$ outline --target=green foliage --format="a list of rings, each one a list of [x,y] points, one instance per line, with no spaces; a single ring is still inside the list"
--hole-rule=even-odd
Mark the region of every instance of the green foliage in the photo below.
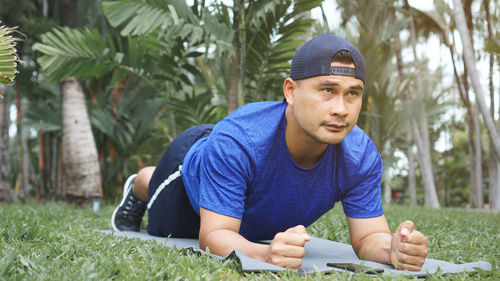
[[[214,44],[218,47],[223,45],[223,41],[228,39],[226,29],[220,27],[209,12],[200,19],[184,1],[177,0],[167,1],[144,1],[124,0],[122,1],[103,1],[101,14],[105,16],[111,27],[97,29],[88,27],[78,28],[58,27],[42,35],[42,42],[35,44],[35,49],[43,54],[38,60],[45,76],[55,82],[74,76],[85,81],[88,100],[91,122],[100,155],[105,197],[109,198],[114,196],[115,186],[121,185],[120,178],[136,171],[141,162],[145,160],[148,165],[154,165],[163,152],[172,137],[176,136],[176,114],[163,114],[170,106],[169,102],[192,91],[193,82],[200,72],[193,62],[204,53],[199,49]],[[60,107],[54,107],[51,113],[43,114],[49,107],[38,108],[29,115],[33,118],[40,117],[32,122],[40,131],[60,130],[60,125],[53,116],[60,115]],[[180,118],[194,118],[200,121],[214,120],[211,113],[196,112],[194,116],[187,116],[185,109]],[[211,30],[217,29],[223,37],[206,32],[200,24],[202,19],[207,19],[207,27]],[[41,100],[40,104],[50,104],[50,100]],[[87,8],[96,10],[92,1]],[[178,112],[182,111],[180,103],[176,107]],[[228,47],[221,47],[219,52],[224,52]],[[200,109],[207,108],[204,103]]]
[[[148,158],[148,154],[162,154],[165,146],[153,147],[151,141],[156,140],[155,133],[159,128],[156,122],[159,111],[165,107],[165,99],[155,95],[151,89],[142,88],[143,91],[127,90],[122,92],[119,98],[115,98],[111,91],[100,93],[89,108],[90,118],[97,145],[102,155],[108,156],[103,163],[103,190],[106,198],[114,198],[116,187],[122,184],[118,179],[122,172],[126,176],[137,172],[137,164],[138,158]],[[162,138],[163,143],[167,143],[166,138]]]
[[[487,39],[485,39],[485,51],[491,54],[496,55],[494,54],[499,55],[500,53],[500,43],[496,41]]]
[[[259,1],[253,5],[250,5],[248,14],[245,16],[249,22],[245,30],[247,46],[244,83],[246,102],[265,100],[282,100],[282,82],[288,76],[290,68],[290,61],[298,47],[303,43],[306,35],[314,20],[304,17],[303,13],[321,5],[322,1],[317,0],[313,1],[293,1],[293,9],[290,8],[292,1]]]
[[[120,34],[123,36],[130,36],[146,35],[152,33],[158,28],[164,29],[180,26],[184,33],[193,33],[194,37],[190,38],[199,40],[202,33],[202,28],[198,26],[199,21],[192,13],[186,3],[182,1],[145,1],[129,0],[127,1],[109,1],[103,2],[103,10],[107,18],[112,26],[117,27],[123,24]],[[183,25],[184,21],[195,24],[193,25]],[[177,10],[180,10],[180,17]]]
[[[373,140],[380,152],[386,168],[391,166],[395,162],[394,152],[397,146],[395,143],[404,143],[401,139],[407,132],[411,118],[418,115],[415,104],[406,102],[405,95],[415,75],[421,75],[415,70],[415,74],[403,79],[399,77],[394,58],[396,51],[394,39],[408,24],[408,19],[397,12],[394,1],[390,0],[370,1],[361,1],[339,1],[339,6],[342,11],[342,17],[349,37],[363,55],[365,61],[366,81],[363,97],[364,105],[358,124]]]
[[[125,280],[178,279],[223,280],[272,280],[276,279],[291,280],[374,280],[371,276],[335,273],[328,275],[318,273],[305,276],[289,271],[278,273],[242,273],[236,261],[220,261],[205,255],[199,256],[188,251],[181,251],[167,248],[154,241],[141,242],[137,239],[116,238],[110,235],[98,234],[96,230],[110,228],[109,222],[114,206],[106,206],[98,212],[93,212],[91,208],[76,209],[68,205],[53,203],[45,204],[0,204],[0,274],[3,280],[41,279],[46,280]],[[427,280],[498,280],[500,276],[500,261],[497,250],[500,246],[498,219],[500,215],[494,214],[454,209],[435,210],[405,206],[391,206],[385,208],[390,227],[393,231],[402,220],[410,219],[414,221],[417,229],[429,236],[429,258],[446,260],[455,263],[462,263],[483,260],[492,263],[493,271],[483,271],[473,274],[434,275]],[[318,237],[334,239],[349,244],[348,231],[341,207],[336,207],[307,229],[310,234]],[[401,277],[383,277],[384,280],[408,280]]]
[[[171,109],[174,112],[177,128],[180,132],[191,127],[203,124],[214,124],[219,121],[215,111],[216,107],[211,104],[212,95],[208,92],[202,93],[197,95],[194,89],[191,94],[185,93],[183,98],[174,98],[170,101]]]
[[[0,83],[8,84],[12,83],[15,77],[17,70],[16,71],[17,62],[19,61],[18,57],[16,53],[15,43],[18,39],[12,36],[12,33],[15,32],[16,28],[13,28],[2,25],[0,21]]]
[[[297,48],[301,45],[308,35],[307,33],[314,20],[304,17],[302,13],[306,12],[315,7],[320,6],[322,1],[318,0],[312,1],[267,0],[265,1],[239,1],[239,7],[234,3],[233,7],[225,5],[223,1],[213,1],[203,15],[206,28],[209,33],[216,34],[218,38],[224,38],[223,33],[227,36],[222,44],[218,44],[213,57],[208,56],[208,61],[202,64],[202,76],[200,80],[215,97],[214,101],[220,106],[227,106],[227,96],[230,89],[226,88],[230,79],[238,80],[239,94],[239,105],[250,102],[266,100],[275,100],[282,99],[282,83],[289,73],[291,59]],[[236,49],[238,53],[238,73],[229,71],[230,65],[235,62],[231,58]],[[238,19],[233,18],[234,9],[238,9]],[[209,10],[213,16],[208,17]],[[218,50],[224,46],[223,52]]]
[[[55,132],[59,133],[61,130],[61,101],[60,88],[55,84],[50,83],[44,80],[37,83],[37,87],[33,87],[32,93],[34,97],[30,100],[38,106],[32,106],[26,113],[26,118],[23,123],[26,126],[34,129],[39,132]]]
[[[76,76],[80,78],[98,77],[110,71],[115,65],[120,63],[123,56],[123,54],[116,52],[116,48],[108,37],[109,47],[97,29],[90,29],[86,28],[81,30],[65,27],[56,28],[56,29],[41,36],[44,43],[36,43],[34,46],[36,50],[42,52],[46,56],[39,57],[38,61],[47,77],[53,81],[59,81],[72,76]]]

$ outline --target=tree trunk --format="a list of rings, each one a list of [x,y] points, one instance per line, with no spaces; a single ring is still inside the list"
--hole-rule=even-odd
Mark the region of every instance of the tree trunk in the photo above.
[[[17,161],[20,169],[19,173],[19,177],[17,178],[15,191],[16,195],[20,200],[24,200],[25,195],[29,180],[29,166],[30,168],[29,156],[27,146],[28,132],[25,130],[23,122],[27,102],[25,98],[21,98],[17,85],[15,85],[15,91],[17,114],[17,118],[16,122],[17,128],[17,145],[18,157]]]
[[[386,204],[390,204],[392,200],[392,189],[390,183],[391,181],[389,175],[389,168],[387,167],[383,169],[383,171],[382,178],[384,186],[383,197],[384,201]],[[383,155],[388,155],[388,152],[391,146],[390,141],[389,139],[384,146],[383,150]],[[384,159],[388,159],[385,156]]]
[[[102,197],[100,190],[100,175],[97,150],[91,128],[83,91],[77,79],[72,77],[66,80],[62,83],[62,133],[63,161],[65,173],[66,194],[78,201],[85,203],[90,200]]]
[[[227,84],[228,106],[227,111],[229,115],[232,112],[237,109],[238,105],[238,80],[239,74],[238,76],[239,55],[239,51],[235,50],[235,55],[230,58],[231,62],[230,63]]]
[[[485,101],[485,96],[482,88],[480,84],[479,75],[477,70],[473,47],[465,19],[464,11],[461,0],[454,0],[454,7],[453,12],[462,43],[465,60],[465,65],[467,66],[469,77],[472,83],[476,98],[476,102],[479,106],[480,111],[487,129],[491,142],[492,142],[497,159],[500,159],[500,135],[496,128]]]
[[[415,156],[413,150],[413,139],[411,134],[411,130],[407,130],[407,142],[409,146],[407,150],[407,155],[409,164],[408,175],[408,183],[410,194],[410,204],[415,205],[417,205],[416,179],[415,172]]]
[[[76,28],[78,25],[78,0],[60,0],[59,5],[59,11],[60,21],[63,26],[67,26],[69,27]]]
[[[482,183],[482,161],[481,140],[479,118],[477,111],[477,105],[473,104],[471,106],[471,111],[469,114],[469,149],[471,165],[471,178],[470,201],[471,207],[476,208],[483,208]]]
[[[476,140],[474,148],[475,152],[475,164],[474,168],[476,171],[475,186],[476,186],[474,198],[475,202],[474,203],[474,207],[479,208],[483,208],[484,206],[483,192],[482,169],[482,150],[481,133],[481,129],[478,110],[477,104],[474,104],[473,109],[474,107],[474,120],[475,124],[474,129],[475,138]]]
[[[239,35],[238,34],[239,40],[239,62],[238,71],[239,75],[238,82],[238,91],[237,93],[238,107],[244,105],[245,101],[245,87],[244,87],[246,67],[246,50],[247,46],[246,37],[246,11],[243,2],[238,0],[234,2],[239,4],[239,27],[238,31]],[[248,5],[252,5],[251,3]]]
[[[431,151],[430,138],[428,130],[427,117],[425,110],[420,115],[419,119],[413,118],[413,133],[417,144],[418,152],[420,155],[420,165],[424,182],[425,196],[425,206],[436,208],[440,207],[435,185],[433,173]],[[414,60],[413,61],[415,69],[418,69],[419,61],[416,50],[416,32],[413,19],[412,17],[410,24],[410,36]],[[423,94],[422,84],[419,75],[416,75],[415,80],[417,91],[418,94]]]
[[[51,160],[50,161],[50,167],[52,167],[49,174],[52,183],[51,185],[55,198],[64,198],[66,191],[66,187],[64,183],[64,167],[62,154],[62,141],[55,135],[51,133],[49,136],[51,141],[50,143],[51,147],[51,151],[49,155]]]
[[[491,166],[490,175],[490,179],[492,180],[490,183],[490,192],[489,197],[490,208],[497,211],[500,211],[500,165],[497,161],[496,166],[494,165]]]
[[[29,184],[30,175],[29,171],[30,167],[30,162],[29,151],[27,141],[28,143],[29,133],[23,122],[26,109],[28,102],[26,98],[21,98],[21,111],[19,115],[21,118],[20,131],[17,132],[20,136],[21,156],[20,158],[21,162],[20,168],[21,166],[21,179],[19,189],[19,193],[18,195],[19,199],[24,200],[26,196],[27,191]]]
[[[233,23],[234,37],[233,41],[234,55],[230,59],[229,71],[228,75],[229,75],[227,82],[228,107],[227,110],[229,114],[235,110],[238,106],[239,84],[239,80],[240,76],[239,72],[240,68],[240,50],[239,29],[240,23],[239,14],[245,12],[240,10],[239,1],[234,1],[233,4],[234,10]]]
[[[470,199],[470,204],[474,207],[480,204],[477,200],[477,198],[482,197],[482,163],[481,156],[482,152],[481,145],[479,115],[479,111],[476,105],[471,103],[469,98],[468,91],[469,87],[467,81],[467,67],[464,67],[464,72],[463,79],[459,76],[456,65],[453,45],[447,44],[452,62],[455,80],[457,84],[459,95],[463,103],[467,110],[467,118],[469,141],[468,147],[469,151],[470,179],[471,186]]]
[[[60,156],[60,140],[53,132],[39,133],[39,142],[40,152],[39,165],[42,178],[40,187],[37,191],[37,197],[38,199],[42,198],[51,199],[57,198],[62,199],[65,197],[65,193],[62,187],[61,180],[62,182],[61,164],[62,160]]]
[[[389,204],[391,203],[392,197],[392,190],[390,184],[390,180],[388,172],[390,170],[386,168],[384,169],[383,170],[383,175],[382,173],[384,190],[383,195],[384,203]]]
[[[498,158],[496,161],[496,184],[492,187],[490,187],[490,190],[493,190],[493,195],[494,193],[493,199],[490,194],[490,208],[491,208],[497,211],[500,211],[500,161]],[[500,103],[499,101],[498,108],[498,113],[500,117]],[[498,128],[499,132],[500,130],[500,120],[497,124]],[[500,87],[499,89],[499,97],[500,95]]]
[[[408,187],[410,194],[410,204],[417,205],[416,183],[415,170],[415,159],[413,151],[414,139],[413,141],[412,133],[411,124],[407,130],[406,139],[408,147],[407,150],[407,156],[409,165],[408,170]],[[402,52],[401,42],[398,34],[395,38],[396,50],[397,67],[400,80],[406,79],[403,71]],[[404,97],[405,102],[409,103],[409,93],[406,89]]]
[[[10,101],[9,94],[5,94],[5,86],[0,83],[0,164],[0,202],[6,201],[10,201],[12,198],[11,194],[10,177],[10,167],[9,144],[9,107]]]
[[[48,16],[49,5],[48,4],[48,0],[43,0],[42,5],[42,14],[44,18],[47,18]]]
[[[491,209],[500,210],[500,159],[496,159],[494,154],[490,152],[494,150],[494,146],[490,139],[489,148],[490,151],[488,159],[489,190],[489,203]],[[489,77],[488,81],[490,96],[490,105],[491,103],[490,112],[493,120],[495,123],[495,92],[493,80],[495,57],[493,54],[490,54],[489,61]],[[490,0],[485,0],[484,3],[485,11],[485,15],[487,23],[488,39],[493,40],[494,38],[491,22],[490,11],[489,4],[490,6]],[[497,122],[498,131],[500,131],[500,122]],[[499,114],[500,112],[500,102],[499,104]]]
[[[413,133],[416,141],[417,146],[419,149],[418,153],[420,166],[424,183],[425,196],[424,203],[425,206],[435,208],[439,208],[440,206],[437,196],[435,185],[433,178],[432,165],[432,161],[430,157],[430,151],[424,151],[428,149],[426,149],[423,138],[420,134],[417,123],[413,119],[412,125],[413,129]]]
[[[83,91],[79,82],[76,78],[72,77],[62,82],[62,146],[64,177],[63,188],[66,192],[66,197],[78,204],[87,203],[95,199],[102,198],[100,182],[100,174],[97,149],[91,128]],[[61,0],[59,9],[61,25],[75,28],[78,24],[77,17],[78,0]]]

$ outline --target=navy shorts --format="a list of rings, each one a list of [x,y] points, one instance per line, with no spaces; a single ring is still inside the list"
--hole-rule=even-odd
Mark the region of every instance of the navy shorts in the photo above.
[[[205,124],[188,129],[179,135],[169,146],[156,167],[149,184],[148,197],[148,234],[158,236],[167,236],[183,238],[198,238],[200,225],[200,218],[197,212],[195,212],[188,197],[181,177],[179,168],[182,164],[185,156],[192,145],[198,140],[208,136],[211,132],[214,126],[213,124]]]

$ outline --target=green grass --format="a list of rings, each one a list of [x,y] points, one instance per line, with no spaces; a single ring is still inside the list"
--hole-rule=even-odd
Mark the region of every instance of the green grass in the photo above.
[[[0,204],[0,279],[5,280],[153,280],[197,279],[202,280],[274,280],[278,279],[293,280],[371,280],[375,278],[364,275],[352,276],[348,274],[335,273],[330,275],[318,274],[304,276],[298,275],[291,271],[274,274],[269,273],[251,274],[241,273],[235,260],[222,262],[208,256],[198,256],[189,252],[169,249],[153,241],[143,242],[133,239],[120,238],[97,233],[93,230],[110,228],[109,220],[114,207],[106,206],[98,212],[94,212],[89,208],[80,209],[67,205],[54,203],[40,204],[5,204]],[[500,215],[482,212],[474,212],[458,209],[431,210],[419,207],[399,206],[386,206],[386,215],[392,230],[403,220],[410,219],[414,221],[418,229],[429,237],[429,257],[457,263],[471,262],[481,260],[491,262],[493,271],[468,274],[446,275],[434,275],[428,280],[500,280]],[[335,208],[307,229],[314,236],[349,243],[347,224],[341,208]],[[383,277],[383,280],[405,280],[406,278]]]

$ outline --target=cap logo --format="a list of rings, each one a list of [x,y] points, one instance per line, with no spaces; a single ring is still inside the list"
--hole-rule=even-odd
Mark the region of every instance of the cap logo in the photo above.
[[[351,76],[356,77],[356,69],[351,67],[344,67],[336,66],[332,66],[330,69],[330,74],[334,75]]]

